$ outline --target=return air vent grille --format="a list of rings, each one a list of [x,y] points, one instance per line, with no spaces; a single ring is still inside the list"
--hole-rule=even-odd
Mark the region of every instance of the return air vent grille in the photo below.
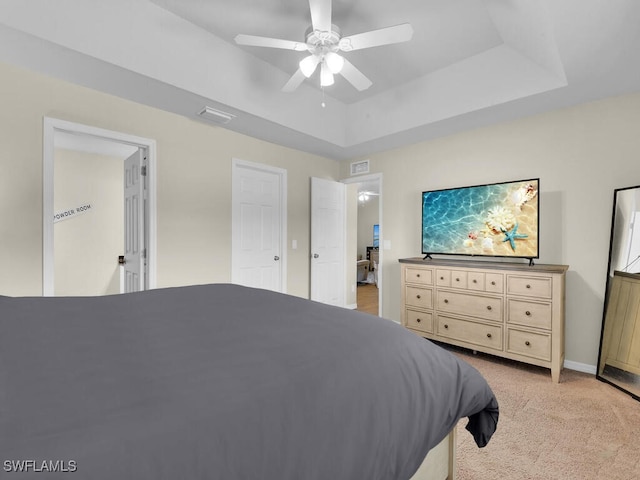
[[[369,173],[369,161],[367,158],[367,160],[356,162],[351,163],[351,175],[356,175]]]

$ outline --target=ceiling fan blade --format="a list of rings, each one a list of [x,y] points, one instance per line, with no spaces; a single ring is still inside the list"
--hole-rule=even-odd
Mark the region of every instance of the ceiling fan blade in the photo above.
[[[370,80],[351,63],[346,59],[344,59],[344,64],[340,74],[356,88],[357,90],[362,91],[367,89],[373,84]]]
[[[413,34],[412,26],[408,23],[398,25],[384,28],[342,38],[339,43],[339,48],[344,51],[350,51],[391,44],[404,42],[410,40]]]
[[[299,68],[284,86],[283,85],[282,91],[287,93],[292,92],[301,84],[302,84],[306,77]]]
[[[299,51],[304,51],[308,50],[306,43],[299,42],[266,37],[241,34],[238,34],[235,38],[235,42],[240,45],[275,48]]]
[[[324,32],[331,32],[332,0],[309,0],[310,11],[313,30]]]

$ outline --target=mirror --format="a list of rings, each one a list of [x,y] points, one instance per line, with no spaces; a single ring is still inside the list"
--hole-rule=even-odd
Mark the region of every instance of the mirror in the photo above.
[[[614,192],[612,223],[604,311],[597,372],[596,377],[626,392],[636,399],[640,401],[640,186],[617,189]]]

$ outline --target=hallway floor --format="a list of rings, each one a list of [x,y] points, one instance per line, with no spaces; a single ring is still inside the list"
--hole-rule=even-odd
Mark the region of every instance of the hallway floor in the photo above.
[[[357,286],[357,310],[372,314],[378,316],[378,289],[375,284],[363,284]]]

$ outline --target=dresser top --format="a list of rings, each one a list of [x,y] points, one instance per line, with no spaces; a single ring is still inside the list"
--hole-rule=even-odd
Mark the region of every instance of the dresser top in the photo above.
[[[399,259],[400,263],[428,266],[443,266],[465,268],[500,269],[504,270],[528,272],[565,273],[569,267],[567,265],[545,264],[538,264],[530,265],[526,263],[505,262],[497,261],[468,260],[464,259],[425,259],[422,257],[407,258]]]
[[[619,271],[614,271],[614,276],[616,276],[628,278],[636,280],[640,280],[640,273],[631,273]]]

